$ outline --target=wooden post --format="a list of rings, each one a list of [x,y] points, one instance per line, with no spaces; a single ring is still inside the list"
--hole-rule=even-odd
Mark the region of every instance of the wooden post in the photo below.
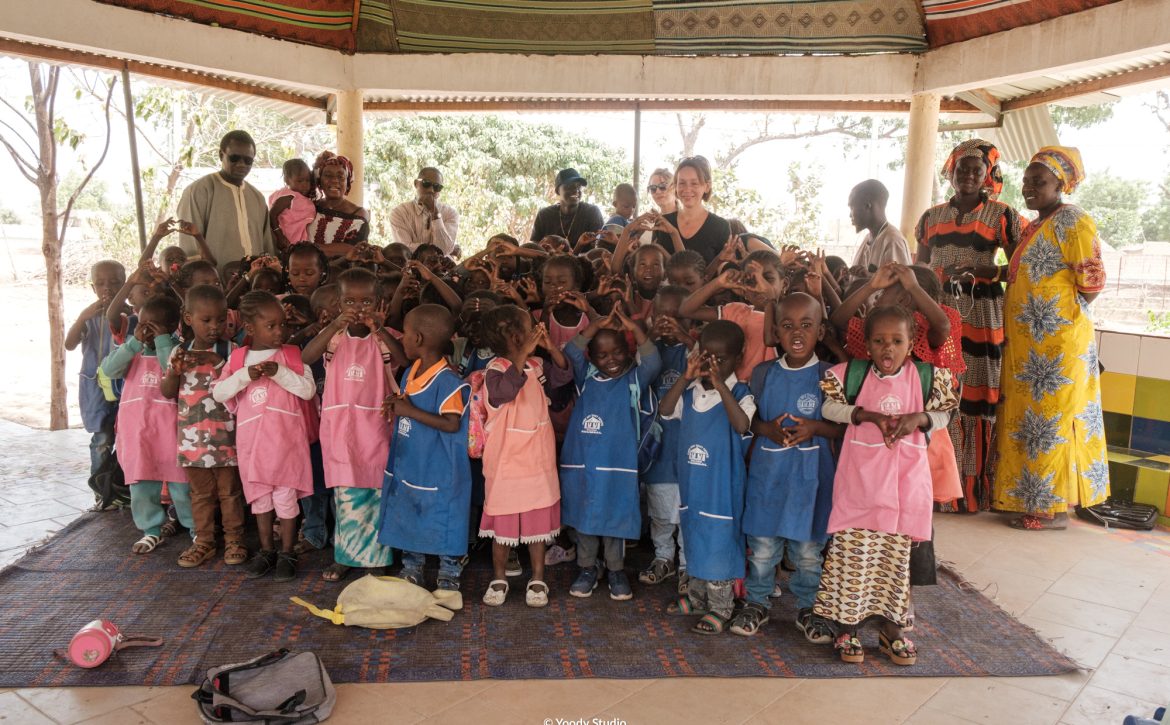
[[[135,111],[128,64],[124,64],[121,70],[125,109],[125,117],[127,121],[131,171],[133,184],[140,245],[140,250],[145,250],[147,243],[147,239],[140,171],[136,137]]]
[[[634,135],[632,181],[636,194],[640,188],[640,164],[641,142],[641,105],[635,102],[634,113]]]
[[[338,91],[337,96],[336,129],[338,154],[347,157],[352,164],[354,177],[352,189],[347,196],[348,200],[359,206],[364,206],[363,116],[363,90]]]
[[[911,100],[900,228],[913,251],[916,247],[914,228],[921,215],[932,205],[933,178],[937,172],[935,168],[935,156],[938,133],[938,122],[941,97],[936,94],[914,94]]]

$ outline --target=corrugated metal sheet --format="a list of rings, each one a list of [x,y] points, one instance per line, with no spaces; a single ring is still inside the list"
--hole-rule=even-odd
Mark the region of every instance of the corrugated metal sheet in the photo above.
[[[1027,161],[1036,150],[1044,146],[1059,144],[1059,139],[1048,108],[1044,104],[1004,114],[1002,127],[985,131],[986,137],[997,145],[1005,161]]]

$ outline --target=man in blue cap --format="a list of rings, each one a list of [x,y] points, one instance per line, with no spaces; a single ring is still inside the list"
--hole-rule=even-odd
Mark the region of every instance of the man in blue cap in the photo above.
[[[587,232],[593,233],[599,231],[605,222],[600,207],[582,201],[582,190],[588,183],[575,169],[569,168],[558,172],[555,183],[555,189],[559,203],[541,209],[537,214],[530,237],[531,241],[537,242],[549,235],[564,237],[572,245],[576,245],[581,235]]]

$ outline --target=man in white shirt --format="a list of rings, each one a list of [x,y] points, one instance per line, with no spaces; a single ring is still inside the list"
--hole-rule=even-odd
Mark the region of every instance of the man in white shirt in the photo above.
[[[421,244],[432,244],[449,256],[458,256],[457,237],[459,216],[455,209],[439,201],[438,197],[443,188],[441,172],[437,168],[428,167],[421,170],[413,184],[417,194],[416,199],[400,204],[391,211],[390,222],[394,241],[406,245],[413,253]]]
[[[885,209],[890,194],[882,183],[871,179],[856,185],[851,192],[848,203],[851,219],[857,231],[867,230],[867,234],[855,256],[853,265],[871,274],[884,264],[891,261],[906,265],[913,264],[908,244],[898,228],[887,221]]]

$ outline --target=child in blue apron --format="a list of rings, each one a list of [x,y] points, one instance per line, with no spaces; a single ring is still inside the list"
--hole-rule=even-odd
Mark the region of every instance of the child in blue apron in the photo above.
[[[439,556],[437,588],[458,591],[463,557],[467,553],[471,487],[471,475],[467,451],[468,433],[467,405],[470,388],[449,365],[445,355],[454,331],[454,318],[444,306],[423,303],[407,314],[401,341],[405,355],[414,362],[403,375],[400,384],[402,393],[387,399],[385,413],[396,417],[384,481],[377,541],[402,550],[401,578],[422,585],[426,555]]]
[[[743,358],[744,332],[737,324],[723,319],[709,323],[701,333],[699,354],[690,358],[685,372],[662,399],[659,413],[665,419],[680,419],[677,460],[681,505],[680,509],[681,527],[687,543],[687,570],[691,577],[688,592],[666,608],[669,615],[703,614],[691,631],[702,635],[722,634],[734,608],[733,580],[743,576],[746,556],[741,524],[744,513],[744,493],[747,474],[745,461],[750,424],[755,411],[755,402],[747,385],[737,381],[736,370]]]
[[[560,471],[562,494],[562,523],[578,530],[577,561],[581,571],[570,589],[571,596],[589,597],[598,584],[597,552],[603,547],[611,599],[628,601],[633,595],[624,568],[624,539],[639,539],[641,529],[637,461],[639,434],[639,401],[660,370],[661,362],[655,346],[617,303],[609,316],[595,320],[565,346],[564,353],[572,365],[578,395],[562,449]],[[632,334],[637,344],[637,360],[630,355],[625,334]]]
[[[658,458],[642,473],[641,481],[644,485],[655,557],[649,566],[639,574],[639,582],[652,585],[659,584],[675,574],[675,537],[677,531],[679,594],[685,594],[687,579],[683,537],[679,528],[679,497],[677,460],[679,420],[660,420],[661,432]],[[678,318],[678,309],[683,299],[689,294],[685,288],[674,286],[660,288],[655,299],[649,334],[654,341],[662,362],[662,368],[650,391],[660,401],[686,369],[688,356],[696,343]]]
[[[775,311],[773,335],[785,353],[780,359],[759,364],[753,371],[750,385],[758,409],[751,428],[757,437],[748,478],[743,530],[751,553],[746,581],[747,604],[736,616],[730,628],[733,633],[751,637],[768,621],[775,568],[786,552],[796,569],[788,581],[798,609],[796,624],[809,642],[821,644],[833,641],[832,625],[812,613],[822,569],[822,550],[827,539],[826,528],[831,507],[835,464],[828,440],[842,437],[843,427],[821,419],[822,394],[819,383],[830,364],[819,360],[814,350],[823,333],[823,305],[805,292],[786,296]]]

